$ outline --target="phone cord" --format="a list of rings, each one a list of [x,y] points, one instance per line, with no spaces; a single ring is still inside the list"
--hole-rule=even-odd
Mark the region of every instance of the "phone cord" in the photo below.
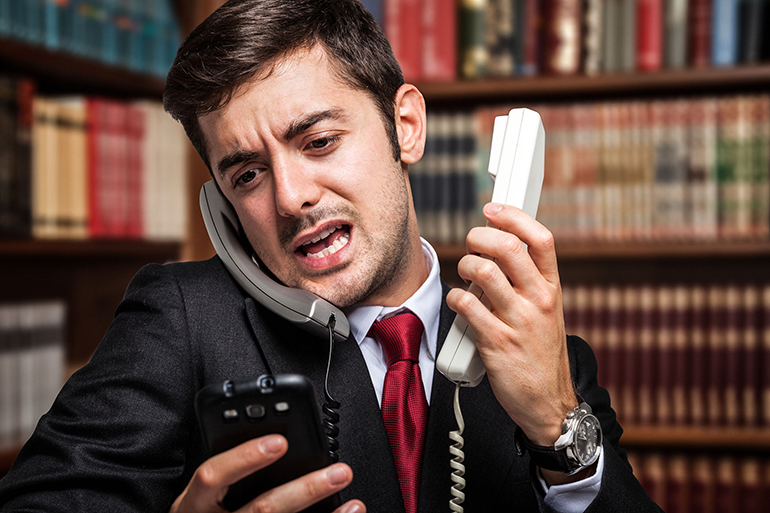
[[[455,443],[450,446],[449,452],[453,457],[450,462],[450,466],[453,470],[450,477],[453,484],[449,491],[453,497],[449,502],[450,511],[457,513],[464,513],[464,508],[460,505],[464,502],[465,493],[461,491],[465,488],[465,482],[464,476],[465,472],[464,459],[464,453],[462,449],[464,445],[464,440],[462,436],[464,429],[464,422],[460,408],[459,397],[460,383],[456,383],[456,388],[454,396],[454,413],[458,425],[458,429],[449,433],[449,438]]]
[[[324,391],[325,401],[322,407],[324,417],[323,422],[325,432],[328,444],[330,460],[335,463],[339,460],[338,452],[339,444],[337,438],[339,431],[337,424],[339,422],[340,416],[336,410],[340,407],[340,403],[332,398],[328,390],[328,381],[333,351],[334,341],[334,328],[336,324],[336,320],[333,313],[328,321],[329,341],[329,353],[325,378],[324,383]]]

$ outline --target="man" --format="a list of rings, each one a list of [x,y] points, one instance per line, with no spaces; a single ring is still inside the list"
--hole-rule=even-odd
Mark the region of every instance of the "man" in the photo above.
[[[461,394],[466,422],[467,510],[639,511],[657,510],[633,476],[618,443],[621,431],[605,393],[596,383],[596,363],[586,343],[565,335],[556,258],[550,232],[518,209],[487,204],[484,215],[506,231],[479,228],[468,235],[469,254],[459,265],[460,276],[481,286],[493,306],[489,311],[473,295],[458,289],[446,293],[440,281],[435,253],[419,236],[406,172],[421,157],[425,138],[425,105],[419,90],[404,82],[386,40],[374,21],[355,0],[242,0],[229,2],[198,27],[183,44],[167,80],[166,109],[181,121],[224,196],[231,202],[257,258],[284,284],[313,292],[346,311],[354,335],[336,348],[328,385],[340,403],[340,462],[265,493],[250,504],[250,511],[296,512],[338,491],[345,502],[337,512],[386,511],[436,511],[446,508],[450,496],[448,432],[455,427],[451,407],[452,383],[435,371],[433,363],[456,311],[474,328],[489,379]],[[9,510],[38,508],[49,510],[219,511],[229,484],[276,461],[288,450],[285,438],[273,435],[257,439],[206,460],[193,411],[194,393],[207,384],[280,372],[304,373],[321,389],[325,366],[325,344],[262,307],[238,288],[216,257],[208,262],[146,267],[135,277],[108,333],[88,366],[74,375],[0,487],[0,500]],[[416,314],[422,326],[419,365],[428,408],[419,487],[412,498],[404,494],[380,410],[386,364],[378,338],[370,333],[375,322],[406,310]],[[592,406],[604,429],[605,441],[599,461],[571,474],[529,466],[529,455],[518,456],[513,439],[517,426],[532,446],[553,447],[566,415],[579,405],[578,396]],[[479,253],[496,257],[497,265],[481,257]]]

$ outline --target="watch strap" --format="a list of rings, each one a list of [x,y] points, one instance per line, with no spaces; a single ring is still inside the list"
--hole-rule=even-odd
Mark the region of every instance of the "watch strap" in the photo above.
[[[539,467],[544,469],[568,473],[572,472],[576,469],[570,464],[565,450],[557,451],[554,447],[542,446],[538,446],[531,442],[520,428],[516,426],[514,437],[517,452],[521,457],[527,451],[530,456],[530,461]]]

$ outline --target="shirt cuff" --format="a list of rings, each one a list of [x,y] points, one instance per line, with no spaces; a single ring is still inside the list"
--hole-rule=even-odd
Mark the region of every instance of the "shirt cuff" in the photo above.
[[[604,450],[602,450],[597,461],[597,465],[596,470],[593,475],[582,480],[570,483],[558,485],[554,485],[549,487],[538,471],[537,477],[545,493],[544,501],[547,506],[557,513],[583,513],[597,496],[600,490],[603,471],[604,457]]]

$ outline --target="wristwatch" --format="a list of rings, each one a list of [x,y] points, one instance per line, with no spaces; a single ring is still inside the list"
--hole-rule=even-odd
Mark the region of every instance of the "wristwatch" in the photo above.
[[[602,432],[600,423],[587,403],[581,401],[581,404],[568,413],[562,424],[561,435],[552,447],[534,445],[517,425],[515,436],[516,450],[520,456],[529,451],[531,462],[544,469],[563,472],[567,475],[572,475],[591,465],[596,462],[601,452],[602,442]]]

